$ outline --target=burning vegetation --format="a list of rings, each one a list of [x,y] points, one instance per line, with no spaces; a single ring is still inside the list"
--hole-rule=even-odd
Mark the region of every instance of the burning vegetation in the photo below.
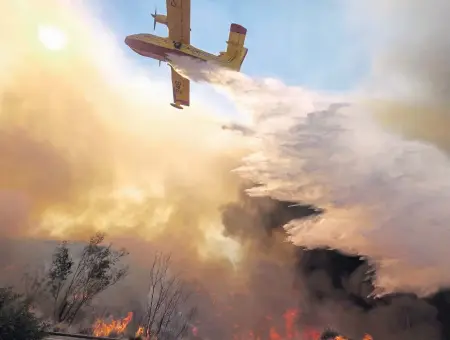
[[[240,326],[236,323],[235,328],[235,332],[230,340],[320,340],[320,332],[313,330],[299,331],[296,326],[296,319],[298,316],[298,311],[294,309],[286,311],[283,316],[285,324],[283,329],[278,329],[272,325],[273,318],[269,316],[265,317],[269,328],[267,334],[260,334],[262,330],[249,330],[245,331],[239,330]],[[94,324],[92,334],[95,336],[101,336],[103,337],[124,335],[133,317],[133,313],[129,312],[123,319],[111,320],[107,321],[102,319],[97,319]],[[145,329],[149,327],[139,326],[134,336],[137,337],[147,337],[161,339],[156,334],[152,334]],[[198,334],[198,328],[195,326],[191,326],[189,331],[184,335],[195,339],[199,339]],[[337,336],[335,340],[346,340],[345,338]],[[373,340],[368,335],[362,340]],[[183,336],[178,336],[173,339],[181,339]]]
[[[240,326],[239,324],[234,325],[236,330],[232,338],[234,340],[259,340],[268,339],[272,340],[293,339],[309,340],[318,339],[317,334],[309,334],[305,331],[301,332],[297,329],[295,323],[299,312],[295,309],[289,309],[283,314],[284,326],[282,327],[278,327],[274,325],[276,320],[271,316],[266,316],[264,322],[260,329],[248,330],[239,330]]]
[[[207,281],[194,279],[179,272],[170,255],[155,253],[146,269],[141,279],[128,277],[128,266],[122,263],[129,253],[124,250],[117,251],[104,243],[104,235],[95,235],[86,245],[74,247],[65,241],[56,247],[50,267],[45,270],[25,274],[23,282],[27,298],[38,306],[40,313],[52,319],[56,329],[66,329],[70,325],[76,331],[98,336],[140,336],[164,340],[187,339],[260,340],[320,340],[331,339],[398,340],[425,339],[424,334],[432,334],[427,339],[448,340],[448,293],[442,291],[430,297],[420,298],[412,294],[394,294],[374,298],[373,280],[376,274],[366,259],[345,255],[333,250],[323,249],[302,249],[277,241],[279,226],[292,219],[320,213],[314,209],[302,206],[292,207],[290,202],[279,202],[245,197],[237,204],[224,207],[223,216],[228,235],[237,239],[244,244],[251,239],[250,248],[254,250],[243,265],[250,271],[240,290],[232,291],[238,287],[228,284],[229,277],[221,275],[215,267],[210,270],[220,279],[207,286]],[[143,289],[136,306],[119,303],[110,310],[110,316],[104,317],[100,313],[102,302],[97,298],[104,295],[106,300],[115,300],[118,295],[136,294],[120,284],[121,282],[135,283],[142,282]],[[21,266],[8,264],[7,268],[19,270]],[[331,328],[337,332],[324,331]],[[246,224],[239,229],[239,223]]]
[[[367,260],[356,256],[349,256],[330,249],[303,249],[276,241],[279,233],[278,226],[293,218],[302,218],[319,212],[309,207],[300,206],[292,207],[290,202],[279,202],[260,199],[243,198],[240,203],[224,207],[223,214],[227,233],[244,244],[251,239],[249,256],[244,264],[248,274],[240,289],[229,282],[229,278],[213,267],[208,275],[214,285],[208,286],[206,280],[197,280],[178,271],[170,256],[156,251],[146,266],[142,276],[139,280],[128,275],[128,267],[121,261],[129,255],[125,250],[116,251],[109,245],[104,245],[104,235],[95,235],[86,245],[74,247],[65,241],[56,247],[50,267],[43,270],[25,274],[23,282],[27,299],[38,307],[41,314],[51,318],[55,329],[65,330],[70,324],[72,331],[88,333],[97,336],[139,336],[167,340],[183,339],[252,340],[297,340],[354,339],[375,340],[448,339],[449,294],[443,291],[428,297],[420,298],[413,294],[393,294],[375,298],[373,282],[376,273]],[[111,307],[108,318],[98,312],[108,306],[103,303],[117,300],[118,295],[138,294],[125,286],[142,282],[143,289],[137,299],[139,303],[133,306],[126,301]],[[8,264],[8,268],[18,270],[21,266]],[[239,228],[239,223],[245,223],[245,227]],[[323,331],[330,328],[337,331]],[[428,338],[422,334],[432,334]]]
[[[104,337],[112,335],[123,335],[133,317],[133,313],[129,312],[127,316],[120,320],[114,320],[114,319],[109,322],[107,322],[101,319],[96,320],[93,326],[93,336]],[[141,335],[143,334],[136,334]],[[136,333],[142,333],[138,332]]]
[[[150,80],[124,58],[111,33],[81,1],[40,0],[36,1],[1,1],[0,112],[0,278],[2,287],[11,286],[24,295],[15,296],[9,289],[0,289],[0,340],[37,340],[43,337],[40,319],[49,321],[53,329],[92,334],[144,335],[164,340],[179,338],[224,340],[243,339],[311,339],[450,340],[450,291],[445,287],[432,295],[420,296],[405,291],[379,296],[374,284],[377,273],[370,260],[326,248],[304,249],[285,242],[284,223],[323,213],[314,207],[247,195],[250,186],[254,195],[280,191],[280,197],[314,198],[324,206],[341,205],[340,213],[357,208],[344,219],[328,210],[330,220],[337,218],[348,241],[378,224],[380,231],[376,255],[386,259],[396,259],[395,253],[411,252],[423,267],[437,263],[433,283],[449,283],[445,260],[448,184],[450,57],[447,0],[393,1],[366,1],[354,17],[371,23],[376,15],[376,27],[360,31],[381,32],[381,37],[364,37],[364,44],[383,45],[372,69],[375,77],[365,87],[373,90],[366,99],[390,99],[385,103],[362,105],[364,111],[376,111],[385,129],[367,122],[373,118],[357,111],[354,117],[331,110],[312,112],[313,102],[329,100],[302,88],[289,87],[273,80],[223,79],[224,90],[254,115],[252,131],[239,128],[246,135],[256,134],[264,147],[248,158],[249,144],[233,137],[211,122],[210,110],[179,116],[159,105],[158,76]],[[53,22],[67,38],[67,49],[54,53],[35,41],[46,21]],[[64,242],[57,246],[42,240],[65,238],[79,240],[99,230],[107,230],[115,240],[128,235],[130,253],[107,244],[100,233],[84,243]],[[331,245],[370,254],[343,241],[333,243],[327,228],[315,235],[321,243],[307,243],[298,235],[297,245]],[[382,246],[384,233],[397,237],[390,241],[390,254]],[[415,277],[402,276],[402,283],[422,281],[418,270]],[[253,184],[241,189],[242,177],[253,179],[260,191]],[[39,270],[25,271],[22,264],[34,261]],[[401,245],[410,231],[416,239]],[[431,257],[425,256],[442,240]],[[360,216],[370,211],[373,218]]]

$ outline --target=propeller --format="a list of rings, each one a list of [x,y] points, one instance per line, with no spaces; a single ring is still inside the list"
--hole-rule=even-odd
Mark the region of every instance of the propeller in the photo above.
[[[155,5],[155,13],[150,15],[154,18],[154,30],[156,30],[156,23],[157,23],[156,19],[157,13],[157,9]]]

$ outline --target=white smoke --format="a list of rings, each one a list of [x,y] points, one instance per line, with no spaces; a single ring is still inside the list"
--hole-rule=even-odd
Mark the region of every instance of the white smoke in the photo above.
[[[259,136],[263,141],[260,153],[246,159],[246,165],[238,171],[261,185],[250,192],[255,195],[268,194],[274,197],[312,203],[327,210],[322,217],[305,222],[299,221],[286,226],[295,244],[309,247],[324,246],[368,256],[379,266],[377,285],[385,291],[411,289],[422,293],[450,283],[450,273],[446,272],[447,263],[449,231],[446,227],[450,213],[445,204],[450,196],[450,164],[446,156],[433,146],[414,141],[407,141],[382,131],[362,108],[353,107],[349,109],[333,110],[294,114],[290,117],[280,116],[272,122],[272,131],[263,128]]]
[[[257,144],[255,152],[246,158],[237,172],[259,185],[248,192],[252,195],[268,195],[279,199],[300,201],[314,204],[326,211],[321,217],[306,221],[296,221],[287,226],[291,241],[298,245],[309,247],[325,246],[370,257],[378,267],[377,284],[381,292],[402,291],[407,290],[424,294],[450,284],[450,273],[447,269],[447,259],[450,254],[450,230],[447,224],[450,219],[450,210],[447,205],[450,198],[450,162],[445,151],[449,149],[448,95],[450,90],[448,74],[450,55],[446,14],[448,5],[440,0],[427,1],[417,0],[410,2],[401,1],[395,5],[389,5],[385,2],[369,2],[372,17],[367,28],[380,28],[381,34],[374,34],[375,30],[366,29],[367,36],[372,39],[374,70],[365,85],[366,90],[362,96],[318,94],[296,87],[289,87],[274,79],[256,80],[232,72],[214,70],[209,66],[200,70],[198,65],[184,65],[190,78],[214,82],[251,115]],[[369,15],[367,9],[357,8],[362,19]],[[352,102],[351,106],[345,108],[331,103]],[[381,30],[384,26],[392,31]]]

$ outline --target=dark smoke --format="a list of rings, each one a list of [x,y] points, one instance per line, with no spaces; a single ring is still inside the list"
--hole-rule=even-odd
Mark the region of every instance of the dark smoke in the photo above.
[[[278,229],[290,221],[307,217],[318,213],[320,211],[309,205],[301,205],[296,202],[279,201],[268,197],[251,197],[246,194],[245,186],[241,193],[238,203],[231,203],[223,207],[222,216],[222,222],[225,228],[225,235],[236,238],[242,241],[247,240],[258,241],[266,244],[272,244],[274,240],[270,237],[275,232],[281,231]]]
[[[368,259],[354,256],[345,255],[336,250],[322,249],[315,249],[311,250],[299,249],[298,255],[296,285],[300,291],[302,316],[299,322],[300,327],[307,325],[320,329],[327,328],[335,330],[342,335],[351,339],[362,339],[365,334],[370,334],[374,339],[393,340],[417,340],[434,339],[439,340],[450,339],[450,290],[446,289],[427,297],[421,298],[414,294],[405,292],[385,295],[380,298],[375,297],[374,282],[376,273],[369,263]]]
[[[222,207],[222,221],[225,236],[230,237],[238,241],[245,250],[245,256],[238,265],[246,271],[246,275],[240,278],[241,286],[235,281],[230,285],[226,285],[224,277],[213,286],[199,280],[196,284],[196,300],[199,310],[199,320],[197,324],[200,336],[207,338],[221,340],[228,340],[240,335],[248,336],[249,332],[253,331],[255,336],[262,340],[268,339],[271,325],[280,330],[284,330],[284,323],[283,314],[289,309],[297,307],[297,293],[293,284],[295,275],[295,247],[286,242],[282,242],[285,236],[282,226],[293,219],[303,218],[317,213],[313,207],[295,204],[291,202],[281,202],[266,197],[256,198],[248,196],[245,191],[248,186],[243,186],[239,199]]]
[[[237,203],[227,205],[223,212],[223,220],[228,236],[237,237],[243,242],[250,240],[255,241],[273,256],[277,254],[281,244],[288,255],[283,259],[295,268],[294,287],[299,304],[300,314],[297,325],[300,330],[311,327],[322,332],[322,339],[328,339],[332,335],[339,334],[353,340],[362,339],[365,334],[370,334],[374,339],[391,340],[443,340],[450,339],[450,289],[443,289],[432,295],[420,298],[415,294],[407,292],[384,295],[378,298],[375,286],[376,272],[369,258],[348,255],[334,249],[307,249],[284,243],[277,242],[275,236],[278,232],[285,237],[280,227],[294,219],[300,219],[322,212],[309,205],[296,205],[291,202],[278,201],[265,197],[249,197],[243,192],[241,200]],[[275,307],[277,299],[283,300],[278,287],[270,287],[263,284],[265,278],[257,276],[259,271],[255,269],[252,274],[253,281],[250,287],[258,288],[254,291],[255,296],[266,298],[264,309],[280,313]],[[279,276],[282,271],[292,272],[292,268],[272,261],[270,266],[266,263],[259,276]],[[267,298],[268,294],[261,294],[264,289],[276,292],[277,296],[273,299]],[[289,256],[295,256],[296,263],[290,262]],[[273,284],[273,279],[268,283]]]

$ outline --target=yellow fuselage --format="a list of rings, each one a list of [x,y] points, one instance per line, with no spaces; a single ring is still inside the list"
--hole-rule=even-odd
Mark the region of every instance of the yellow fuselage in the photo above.
[[[214,55],[197,48],[189,44],[181,44],[173,41],[168,38],[157,36],[150,34],[134,34],[126,37],[125,42],[131,49],[140,55],[158,60],[168,62],[170,54],[189,56],[204,61],[213,61],[224,67],[231,68],[231,69],[235,68],[232,62],[234,58],[228,58],[227,53],[222,53],[219,55]]]

